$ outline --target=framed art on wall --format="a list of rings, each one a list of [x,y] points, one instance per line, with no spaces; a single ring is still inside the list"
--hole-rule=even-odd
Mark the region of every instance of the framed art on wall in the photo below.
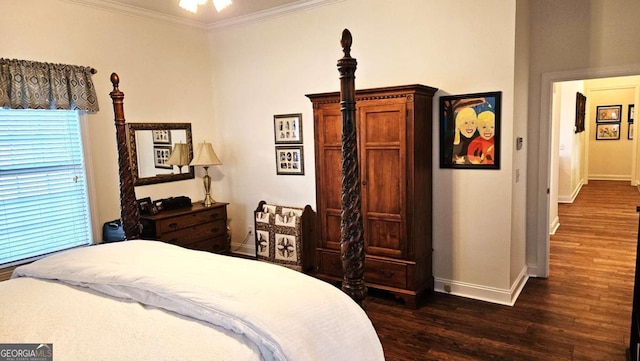
[[[276,169],[278,175],[304,175],[303,146],[276,146],[275,150],[276,156]]]
[[[154,164],[155,168],[164,169],[172,169],[173,165],[166,164],[166,163],[170,156],[171,152],[171,146],[154,146]]]
[[[153,142],[155,144],[171,144],[171,133],[169,129],[161,129],[159,130],[152,130]]]
[[[440,168],[496,169],[500,169],[501,92],[488,92],[482,93],[448,96],[441,96],[440,101]]]
[[[294,114],[274,115],[274,135],[276,144],[302,144],[302,114]]]
[[[621,113],[622,105],[608,105],[604,106],[597,106],[596,117],[596,122],[599,123],[616,122],[620,122],[621,118]]]
[[[574,132],[577,133],[583,132],[585,130],[585,126],[586,102],[586,96],[579,92],[577,92],[576,97],[576,111],[575,128]]]
[[[597,123],[596,126],[596,140],[616,140],[620,139],[620,123]]]

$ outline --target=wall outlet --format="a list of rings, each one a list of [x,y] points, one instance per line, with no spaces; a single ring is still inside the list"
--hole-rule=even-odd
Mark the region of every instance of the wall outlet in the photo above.
[[[248,225],[248,234],[253,234],[253,225]]]

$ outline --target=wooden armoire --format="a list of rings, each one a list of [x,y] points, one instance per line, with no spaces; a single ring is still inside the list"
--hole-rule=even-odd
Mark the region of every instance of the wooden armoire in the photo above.
[[[364,280],[368,287],[390,291],[405,302],[408,307],[417,307],[423,296],[433,290],[432,259],[432,112],[433,96],[437,89],[421,85],[409,85],[356,91],[356,121],[362,200],[362,212],[366,253]],[[339,92],[306,95],[313,103],[315,134],[316,194],[319,231],[317,249],[317,277],[330,281],[341,281],[343,274],[340,256],[341,180],[341,142],[342,123]]]

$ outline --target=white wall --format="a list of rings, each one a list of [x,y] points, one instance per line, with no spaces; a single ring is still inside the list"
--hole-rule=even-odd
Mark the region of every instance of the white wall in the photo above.
[[[88,116],[90,144],[97,201],[97,218],[100,225],[106,221],[119,218],[119,183],[113,109],[109,95],[112,88],[109,78],[113,71],[120,75],[120,90],[125,93],[124,105],[127,122],[191,122],[195,142],[214,133],[213,119],[212,88],[209,75],[211,67],[206,35],[203,31],[140,17],[59,0],[40,1],[36,0],[0,0],[0,49],[4,58],[91,66],[99,71],[93,78],[101,111]],[[201,179],[190,180],[135,188],[138,198],[149,196],[155,199],[186,194],[195,200],[203,198]],[[94,229],[95,240],[101,240],[101,229]]]
[[[339,41],[342,30],[347,27],[353,34],[352,56],[357,58],[356,89],[418,83],[439,88],[439,94],[460,94],[498,90],[503,92],[502,117],[502,166],[500,170],[455,170],[438,168],[437,98],[434,109],[434,231],[434,274],[438,285],[449,283],[457,293],[495,300],[506,296],[508,303],[512,285],[511,269],[523,270],[524,264],[524,225],[520,223],[520,256],[512,258],[512,211],[519,206],[524,215],[524,202],[514,204],[511,191],[514,180],[514,131],[517,123],[520,133],[524,131],[526,120],[522,113],[514,122],[515,2],[510,0],[475,1],[463,0],[453,2],[412,0],[393,2],[378,0],[347,0],[290,15],[212,32],[210,38],[212,55],[216,133],[219,154],[226,164],[220,168],[223,175],[218,181],[219,198],[231,202],[232,231],[244,235],[247,225],[252,224],[252,212],[260,200],[298,206],[310,204],[315,208],[315,183],[312,108],[305,94],[340,90],[336,62],[342,55]],[[302,113],[305,159],[305,176],[277,176],[275,170],[273,128],[273,114]],[[518,159],[520,169],[525,169],[524,159]],[[524,187],[514,194],[524,194]],[[243,237],[234,237],[237,244]]]
[[[585,94],[584,81],[571,81],[558,83],[561,95],[560,96],[559,141],[558,149],[559,165],[558,202],[563,203],[571,203],[577,195],[583,183],[582,171],[584,142],[587,131],[575,133],[576,104],[576,96],[577,92]],[[587,97],[587,105],[591,102]]]

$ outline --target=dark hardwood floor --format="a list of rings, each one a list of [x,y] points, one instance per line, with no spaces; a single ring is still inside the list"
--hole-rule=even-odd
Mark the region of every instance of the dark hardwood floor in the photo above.
[[[573,204],[559,204],[560,229],[551,237],[550,252],[550,275],[548,279],[530,278],[513,308],[435,292],[419,310],[406,309],[380,294],[368,298],[364,305],[379,335],[388,361],[403,360],[625,360],[628,347],[638,221],[636,206],[640,205],[640,193],[627,182],[603,181],[590,181],[581,191]]]

